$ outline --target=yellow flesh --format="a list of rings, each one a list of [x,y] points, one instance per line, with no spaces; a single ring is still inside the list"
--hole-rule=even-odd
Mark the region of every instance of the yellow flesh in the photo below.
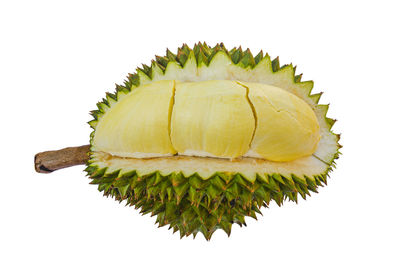
[[[249,98],[255,109],[257,116],[257,128],[249,151],[246,156],[251,157],[259,157],[274,161],[288,161],[296,159],[300,157],[311,155],[316,150],[320,138],[318,121],[312,109],[302,100],[296,96],[281,89],[273,86],[256,83],[243,83],[249,90]]]
[[[142,158],[167,156],[176,154],[192,156],[202,156],[222,158],[237,158],[242,156],[260,158],[272,161],[290,161],[310,155],[316,150],[320,137],[319,125],[314,112],[303,100],[285,90],[265,84],[219,80],[183,83],[170,80],[152,83],[138,87],[109,109],[99,122],[96,128],[93,144],[94,151],[99,151],[122,157]]]
[[[136,89],[116,104],[104,116],[97,126],[94,138],[94,144],[96,149],[109,153],[116,156],[141,158],[158,156],[168,156],[176,153],[171,143],[169,136],[169,118],[173,103],[174,89],[174,81],[159,81],[154,83],[142,86]]]
[[[244,155],[249,148],[252,136],[255,126],[255,121],[251,107],[248,102],[246,96],[246,89],[235,82],[226,80],[219,80],[191,83],[179,83],[176,85],[175,100],[171,122],[171,137],[172,143],[179,154],[193,156],[204,156],[226,158],[234,158]]]

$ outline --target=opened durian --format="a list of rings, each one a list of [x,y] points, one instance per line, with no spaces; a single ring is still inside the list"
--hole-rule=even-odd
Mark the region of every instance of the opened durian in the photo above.
[[[150,67],[145,65],[134,74],[130,74],[123,85],[118,85],[114,94],[107,93],[106,98],[97,105],[99,110],[91,111],[94,119],[88,123],[93,129],[90,139],[90,149],[86,172],[104,194],[140,209],[142,213],[157,216],[156,222],[161,226],[167,225],[175,231],[179,231],[182,237],[201,232],[208,241],[216,229],[223,229],[229,236],[233,222],[245,226],[245,216],[256,218],[256,213],[274,201],[280,206],[286,199],[297,202],[298,195],[304,198],[326,182],[328,174],[332,169],[339,154],[339,137],[330,130],[335,121],[326,117],[328,106],[318,104],[321,94],[311,94],[313,81],[301,82],[301,75],[295,75],[295,69],[291,64],[280,67],[278,58],[272,60],[261,52],[254,58],[249,50],[244,51],[239,47],[228,51],[222,43],[212,48],[205,44],[197,43],[192,50],[186,44],[179,48],[176,55],[168,50],[165,57],[157,57]]]

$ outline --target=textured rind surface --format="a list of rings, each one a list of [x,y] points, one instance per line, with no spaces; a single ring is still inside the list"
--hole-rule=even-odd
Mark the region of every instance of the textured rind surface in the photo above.
[[[208,179],[203,179],[196,174],[185,176],[179,171],[163,176],[157,171],[143,176],[134,171],[128,172],[117,170],[111,171],[105,167],[98,167],[92,153],[86,169],[89,177],[93,179],[92,184],[97,184],[99,191],[120,201],[126,200],[127,204],[141,209],[141,213],[157,215],[156,223],[162,226],[169,224],[174,231],[180,231],[181,237],[200,232],[209,240],[216,229],[223,229],[229,236],[233,222],[245,226],[245,216],[256,217],[262,206],[268,206],[272,199],[280,206],[286,199],[297,202],[298,195],[304,198],[312,192],[317,192],[317,187],[325,184],[329,173],[334,167],[339,154],[339,136],[330,130],[336,120],[325,117],[329,106],[317,104],[322,93],[312,94],[313,81],[301,82],[301,75],[295,75],[295,68],[291,65],[280,66],[278,57],[271,61],[268,55],[264,55],[262,51],[254,57],[248,49],[244,51],[239,47],[228,51],[221,42],[212,48],[204,43],[197,43],[192,50],[186,44],[179,48],[176,55],[168,50],[166,56],[162,57],[157,56],[150,67],[146,65],[137,69],[137,73],[130,74],[123,85],[117,85],[115,94],[107,93],[105,98],[97,104],[98,109],[91,112],[94,119],[88,123],[94,129],[98,121],[110,107],[122,97],[140,85],[154,81],[171,79],[185,81],[198,80],[229,79],[270,84],[284,89],[296,95],[308,103],[316,114],[321,128],[321,137],[320,146],[314,154],[316,158],[326,164],[326,169],[320,174],[309,176],[285,176],[275,173],[250,180],[238,173],[216,173]],[[214,70],[219,64],[223,67],[221,74]],[[94,134],[94,130],[91,135],[91,144]]]
[[[158,172],[144,176],[138,176],[135,171],[129,172],[122,175],[117,171],[106,174],[106,168],[99,168],[95,166],[87,166],[86,171],[93,180],[90,184],[97,184],[99,191],[103,192],[105,196],[110,196],[121,202],[125,200],[127,205],[133,206],[143,214],[150,214],[157,217],[156,222],[161,226],[169,225],[175,232],[179,230],[181,237],[201,232],[208,241],[217,229],[222,229],[230,236],[232,224],[236,223],[241,226],[246,225],[245,216],[249,216],[257,220],[256,213],[261,214],[260,208],[269,206],[270,202],[275,201],[280,207],[285,200],[297,202],[299,195],[305,199],[312,192],[317,192],[317,187],[326,184],[327,174],[301,178],[293,174],[289,179],[277,174],[258,176],[254,181],[250,181],[240,174],[215,173],[212,177],[204,180],[196,174],[186,177],[181,173],[173,173],[169,175],[163,176]]]

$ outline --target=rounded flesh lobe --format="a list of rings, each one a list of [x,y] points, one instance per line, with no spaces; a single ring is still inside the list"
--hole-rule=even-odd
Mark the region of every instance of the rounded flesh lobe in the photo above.
[[[113,106],[103,117],[96,128],[93,144],[95,150],[106,152],[116,156],[141,158],[167,156],[172,155],[176,153],[171,143],[169,136],[169,119],[173,101],[174,89],[174,80],[160,81],[138,87]]]
[[[302,100],[296,96],[286,91],[276,87],[268,85],[256,83],[243,83],[249,90],[249,98],[255,109],[257,117],[257,125],[253,140],[249,152],[245,155],[248,157],[259,157],[273,161],[290,161],[301,157],[308,156],[314,153],[318,145],[320,138],[319,125],[314,111]]]
[[[175,102],[173,109],[171,123],[171,137],[172,143],[179,154],[193,156],[204,156],[224,158],[234,158],[242,156],[248,151],[255,126],[255,119],[247,99],[247,89],[233,81],[223,80],[217,80],[213,81],[209,81],[185,83],[176,83]]]

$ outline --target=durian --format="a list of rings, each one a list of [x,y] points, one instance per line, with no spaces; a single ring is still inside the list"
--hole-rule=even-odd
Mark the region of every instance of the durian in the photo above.
[[[105,98],[97,104],[98,109],[91,112],[93,119],[89,123],[93,130],[90,137],[90,149],[86,172],[102,193],[141,210],[141,214],[152,214],[160,226],[168,225],[175,232],[179,230],[181,237],[201,232],[208,241],[218,228],[230,235],[232,224],[246,225],[245,216],[255,218],[261,207],[267,207],[273,201],[280,206],[286,200],[297,202],[299,195],[304,199],[326,183],[329,172],[335,167],[335,160],[339,155],[339,136],[330,130],[335,121],[325,116],[329,106],[318,104],[321,93],[311,94],[313,81],[301,82],[301,75],[295,75],[293,64],[280,66],[278,58],[272,60],[261,51],[254,57],[248,48],[245,52],[239,47],[228,51],[222,43],[212,47],[204,43],[197,43],[192,49],[184,44],[174,55],[169,49],[164,57],[157,56],[150,66],[144,65],[133,74],[129,74],[123,85],[117,85],[115,93],[107,93]]]

